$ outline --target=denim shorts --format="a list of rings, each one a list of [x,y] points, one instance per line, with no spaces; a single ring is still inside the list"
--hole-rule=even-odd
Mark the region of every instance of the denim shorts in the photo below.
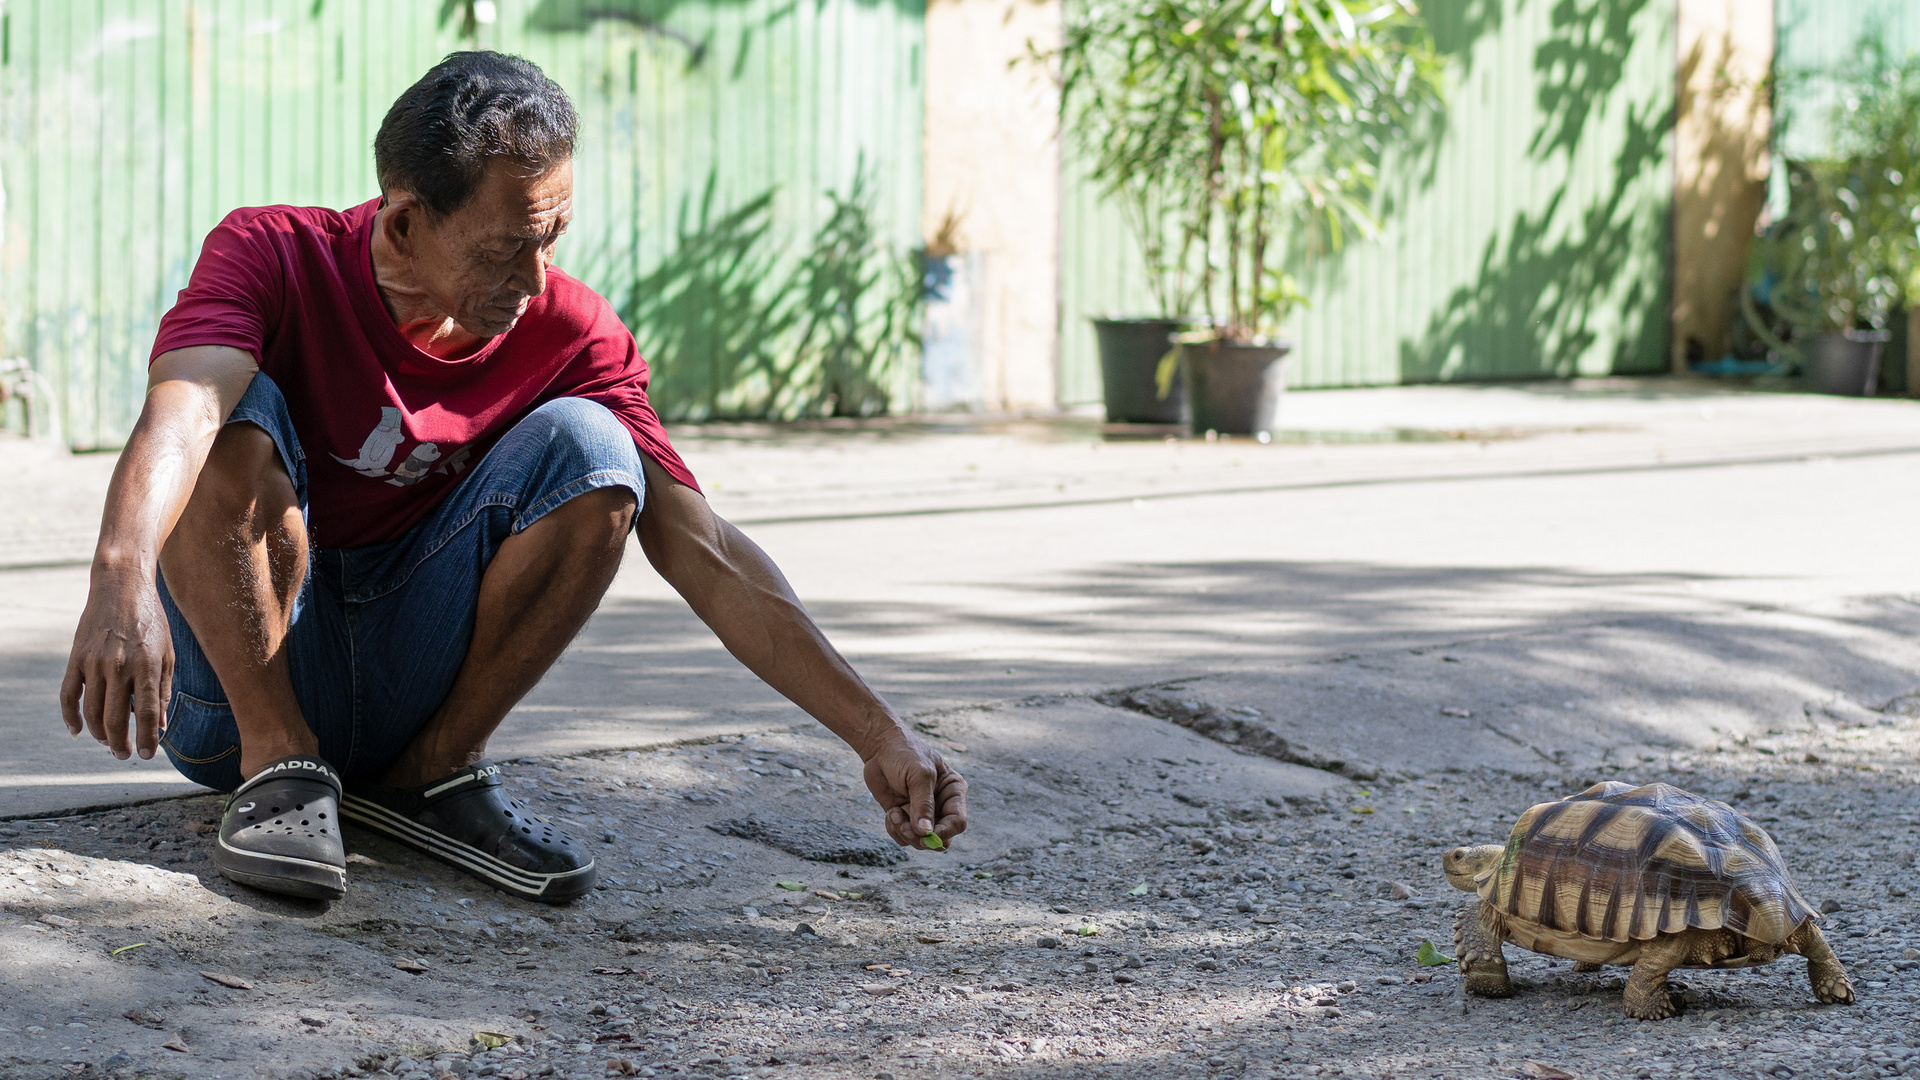
[[[376,778],[397,758],[446,698],[470,646],[482,576],[503,543],[567,501],[594,489],[622,485],[643,502],[644,482],[640,454],[630,433],[604,406],[583,399],[563,398],[543,403],[508,431],[432,513],[399,540],[357,549],[311,549],[307,573],[296,603],[287,645],[293,690],[323,757],[349,781]],[[223,688],[162,580],[159,592],[169,620],[177,660],[162,745],[177,769],[190,780],[224,792],[240,784],[238,731]],[[291,478],[304,516],[307,512],[306,462],[280,389],[260,373],[226,422],[255,424],[270,435]]]

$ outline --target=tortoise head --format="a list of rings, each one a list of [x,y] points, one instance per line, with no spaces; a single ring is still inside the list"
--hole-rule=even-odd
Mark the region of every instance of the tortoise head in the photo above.
[[[1449,883],[1461,890],[1471,892],[1477,891],[1476,879],[1492,870],[1498,863],[1504,851],[1504,847],[1498,843],[1454,848],[1443,854],[1443,870]]]

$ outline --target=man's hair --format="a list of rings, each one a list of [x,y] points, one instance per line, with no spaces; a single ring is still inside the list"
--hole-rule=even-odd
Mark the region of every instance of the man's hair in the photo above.
[[[572,156],[578,117],[566,93],[534,64],[519,57],[486,50],[451,53],[396,100],[384,119],[373,143],[377,178],[383,194],[402,190],[416,197],[432,217],[445,217],[470,202],[492,159],[511,158],[538,175]]]

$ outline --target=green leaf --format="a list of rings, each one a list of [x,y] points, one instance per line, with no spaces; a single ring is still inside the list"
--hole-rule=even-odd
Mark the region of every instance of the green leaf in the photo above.
[[[938,834],[929,832],[921,838],[921,842],[924,847],[931,850],[943,850],[946,846],[944,842]]]
[[[1149,890],[1148,882],[1143,881],[1128,891],[1127,895],[1132,896],[1145,896]]]
[[[481,1031],[474,1034],[474,1041],[479,1043],[487,1049],[495,1049],[506,1045],[513,1040],[513,1036],[497,1032]]]
[[[111,951],[110,955],[117,955],[138,948],[145,947],[149,944],[145,942],[140,942],[117,948]]]
[[[1455,963],[1455,958],[1447,956],[1434,946],[1431,941],[1422,940],[1417,948],[1415,958],[1420,965],[1428,967],[1435,967]]]
[[[1101,932],[1101,928],[1096,924],[1090,922],[1080,926],[1074,931],[1078,936],[1087,937],[1095,936]]]
[[[775,884],[780,888],[790,891],[798,892],[802,892],[806,890],[805,884],[797,882],[783,881],[779,881]]]

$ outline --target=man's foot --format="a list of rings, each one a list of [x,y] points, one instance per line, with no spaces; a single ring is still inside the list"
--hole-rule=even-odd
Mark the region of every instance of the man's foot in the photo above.
[[[566,903],[590,891],[598,880],[592,855],[517,800],[509,800],[500,788],[499,766],[485,760],[435,782],[408,789],[358,784],[343,797],[343,810],[349,820],[390,837],[513,894],[547,903]]]
[[[306,898],[339,900],[345,893],[345,851],[339,823],[341,782],[333,767],[312,755],[295,755],[273,762],[247,780],[229,798],[220,828],[213,863],[228,880],[266,891]]]

